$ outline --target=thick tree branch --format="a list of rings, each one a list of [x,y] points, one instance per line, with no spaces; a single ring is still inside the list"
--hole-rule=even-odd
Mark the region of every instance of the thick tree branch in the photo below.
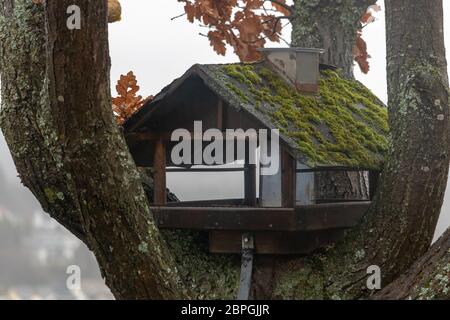
[[[79,238],[85,241],[85,230],[81,223],[77,205],[70,197],[76,189],[71,177],[61,178],[66,175],[60,161],[61,150],[47,126],[53,123],[53,118],[48,112],[48,98],[43,94],[43,85],[46,81],[45,70],[45,31],[43,9],[43,5],[37,5],[25,0],[4,0],[0,9],[0,68],[2,88],[2,108],[0,114],[0,126],[4,135],[23,184],[30,189],[42,205],[43,209]],[[65,201],[59,199],[66,194]]]
[[[117,298],[185,298],[187,294],[177,273],[177,268],[158,231],[155,226],[133,161],[112,116],[109,88],[109,61],[107,23],[107,1],[46,1],[45,16],[47,34],[43,33],[42,6],[34,4],[28,0],[8,0],[11,9],[0,11],[0,67],[2,79],[2,100],[1,125],[22,179],[52,216],[84,240],[96,256],[108,285]],[[75,4],[81,8],[82,30],[68,30],[66,8]],[[48,56],[46,69],[45,56]],[[77,233],[80,225],[82,230]]]
[[[57,117],[56,126],[52,128],[63,150],[62,164],[73,178],[76,188],[73,198],[79,203],[80,218],[86,231],[88,246],[95,254],[108,284],[117,298],[178,298],[185,297],[185,292],[178,277],[176,266],[160,236],[148,209],[148,204],[133,161],[113,119],[111,110],[107,13],[107,1],[84,1],[63,0],[46,2],[45,10],[47,37],[47,68],[50,108]],[[67,18],[64,14],[69,6],[76,4],[81,8],[82,20],[83,24],[80,30],[68,30],[67,25]],[[82,70],[90,70],[86,75]]]
[[[401,276],[386,287],[378,294],[375,297],[375,299],[443,299],[450,300],[450,229],[448,229],[441,237],[427,252],[424,256],[414,263],[412,267]]]
[[[330,266],[334,266],[336,261],[350,263],[351,257],[359,256],[357,263],[347,272],[349,279],[355,279],[359,275],[362,280],[367,267],[371,265],[377,265],[381,268],[384,285],[389,283],[410,267],[412,263],[427,251],[431,243],[444,197],[449,167],[449,97],[447,68],[443,32],[443,15],[442,0],[386,0],[387,61],[389,104],[389,117],[392,140],[381,182],[374,204],[362,225],[351,233],[345,243],[339,247],[336,259]],[[362,283],[347,285],[347,292],[356,292],[361,290]],[[422,12],[413,22],[409,17],[415,12]],[[340,283],[346,277],[344,273],[335,283]]]

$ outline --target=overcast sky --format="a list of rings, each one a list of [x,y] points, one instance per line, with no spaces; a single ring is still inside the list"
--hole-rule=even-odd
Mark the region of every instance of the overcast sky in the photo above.
[[[112,64],[112,72],[111,77],[113,87],[120,74],[124,74],[131,70],[135,73],[141,87],[141,95],[155,94],[166,85],[181,75],[191,66],[196,63],[217,63],[236,62],[237,58],[233,55],[231,49],[226,57],[216,55],[210,47],[207,39],[198,33],[205,33],[205,29],[196,24],[189,24],[184,17],[171,21],[171,17],[176,16],[183,12],[183,6],[175,0],[153,0],[149,1],[127,0],[121,0],[123,11],[123,18],[121,22],[110,25],[110,40]],[[371,55],[371,72],[367,75],[362,75],[357,72],[357,77],[361,81],[384,101],[386,100],[385,47],[384,15],[382,11],[378,16],[378,21],[364,29],[364,37],[368,43],[368,48]],[[13,165],[2,136],[0,135],[0,170],[4,172],[7,181],[19,184]],[[450,196],[448,192],[446,202],[442,214],[438,233],[442,232],[450,222]],[[444,30],[446,34],[446,44],[450,49],[450,0],[444,1],[446,18]],[[289,29],[285,29],[285,38],[289,39]],[[281,46],[277,44],[270,46]]]

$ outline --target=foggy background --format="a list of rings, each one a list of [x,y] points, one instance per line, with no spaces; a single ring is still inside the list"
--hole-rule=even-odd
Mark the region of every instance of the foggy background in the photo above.
[[[0,299],[11,299],[18,298],[31,299],[54,298],[77,299],[91,298],[98,299],[110,299],[112,296],[102,282],[94,257],[81,242],[43,213],[38,203],[27,189],[22,186],[19,179],[5,142],[0,131]],[[115,84],[120,75],[132,70],[138,79],[142,96],[154,95],[196,63],[219,63],[236,62],[237,59],[230,48],[226,57],[217,56],[209,45],[208,39],[198,34],[206,31],[196,23],[190,25],[184,16],[171,22],[171,18],[183,12],[183,6],[175,0],[160,0],[144,1],[122,0],[123,14],[123,21],[110,25],[110,41],[112,64],[111,81],[113,97],[115,93]],[[168,187],[180,198],[184,200],[195,199],[199,195],[210,198],[227,197],[239,197],[242,193],[242,184],[238,183],[239,176],[207,175],[202,179],[191,179],[188,173],[175,175],[168,173]],[[367,75],[363,75],[357,71],[357,78],[361,81],[385,102],[387,101],[386,87],[384,10],[377,15],[378,20],[364,29],[364,34],[371,57],[371,72]],[[69,265],[80,265],[82,274],[82,291],[72,292],[66,289],[66,270]],[[440,235],[450,224],[450,193],[447,189],[446,199],[441,214],[436,236]],[[446,45],[450,48],[450,1],[444,1],[446,18],[445,23]],[[284,31],[284,39],[289,40],[290,30],[288,26]],[[285,46],[281,43],[270,46]]]

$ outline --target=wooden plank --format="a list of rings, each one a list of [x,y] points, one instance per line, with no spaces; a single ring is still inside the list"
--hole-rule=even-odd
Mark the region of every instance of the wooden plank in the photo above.
[[[165,143],[162,139],[158,139],[155,143],[154,164],[154,204],[158,206],[162,206],[166,204],[167,197],[166,192],[166,152]]]
[[[215,230],[287,230],[296,226],[295,219],[294,209],[290,208],[253,208],[247,207],[243,208],[211,207],[151,207],[150,209],[154,216],[157,224],[160,228],[173,229]]]
[[[245,163],[244,168],[245,166],[244,177],[244,197],[247,205],[252,206],[256,206],[257,203],[256,198],[256,154],[250,150],[251,144],[249,141],[246,141],[246,145],[245,152],[246,152],[245,159]]]
[[[336,166],[332,167],[320,166],[315,168],[299,169],[296,170],[297,173],[304,173],[317,172],[330,171],[341,172],[339,171],[353,172],[370,171],[371,169],[360,167],[352,167]]]
[[[167,206],[174,207],[210,207],[233,206],[244,206],[246,201],[242,198],[237,198],[235,199],[225,199],[203,200],[185,201],[173,202],[167,203]]]
[[[331,203],[307,205],[298,206],[296,209],[297,217],[297,230],[312,231],[337,228],[349,228],[355,226],[360,220],[370,206],[371,202],[367,201],[365,202]]]
[[[281,154],[281,181],[282,203],[282,207],[294,207],[296,204],[296,168],[295,170],[296,164],[293,158],[286,150],[282,149]]]
[[[378,187],[379,181],[380,172],[371,170],[370,172],[369,170],[369,194],[370,200],[374,200],[373,199],[376,193]]]
[[[127,134],[126,137],[127,142],[151,141],[153,141],[161,139],[167,141],[171,141],[172,132],[154,132],[149,131],[145,132],[132,132]],[[246,140],[250,136],[245,134],[245,130],[244,133],[236,132],[230,136],[230,140]],[[192,140],[202,140],[204,132],[197,132],[189,131],[191,137],[185,139]],[[225,131],[222,130],[223,138],[225,140],[229,139]],[[256,135],[250,135],[254,139],[258,139],[257,130],[255,130]],[[206,130],[208,128],[202,128]]]
[[[136,142],[141,141],[154,141],[162,139],[165,140],[170,140],[171,135],[167,133],[163,133],[146,131],[147,132],[136,132],[128,133],[126,136],[127,143],[132,140]]]
[[[167,167],[166,172],[241,172],[247,170],[243,167],[233,168],[221,168],[209,167],[207,168],[168,168]]]
[[[370,202],[356,202],[352,203],[341,203],[313,205],[305,205],[294,208],[270,208],[244,207],[174,207],[170,206],[158,207],[150,207],[151,211],[155,218],[157,224],[160,228],[173,229],[214,230],[259,231],[313,231],[340,228],[349,228],[355,226],[368,209]]]
[[[220,98],[218,98],[217,111],[217,127],[219,130],[223,130],[223,100]]]
[[[254,164],[246,164],[246,169],[244,172],[244,193],[245,203],[249,206],[255,206],[257,205],[256,182],[256,165]]]
[[[345,229],[334,229],[330,230],[307,232],[254,232],[253,235],[255,247],[255,253],[260,254],[306,254],[337,241],[342,238]],[[232,253],[239,254],[241,251],[241,242],[242,232],[234,231],[211,231],[209,234],[209,250],[213,253]]]

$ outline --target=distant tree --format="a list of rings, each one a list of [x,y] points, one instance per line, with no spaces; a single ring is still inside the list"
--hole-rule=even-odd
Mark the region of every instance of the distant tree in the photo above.
[[[109,58],[107,32],[107,1],[61,0],[35,4],[30,0],[2,0],[0,7],[0,69],[2,88],[2,104],[0,124],[23,183],[31,190],[46,211],[86,243],[95,254],[107,283],[117,298],[204,298],[231,297],[238,283],[230,258],[206,255],[197,244],[195,234],[172,232],[162,233],[156,228],[135,166],[112,116],[109,86]],[[257,273],[273,275],[265,282],[255,282],[255,296],[270,298],[365,298],[375,293],[366,287],[367,267],[376,264],[382,269],[384,287],[406,272],[417,276],[399,278],[402,294],[383,293],[388,297],[422,297],[418,292],[431,292],[424,297],[449,297],[448,286],[430,285],[422,275],[448,276],[448,254],[439,248],[429,248],[442,202],[449,165],[449,96],[443,33],[443,15],[442,0],[386,0],[390,124],[392,129],[392,141],[378,194],[371,209],[358,227],[348,233],[346,238],[324,253],[302,258],[279,258],[268,267],[263,264],[255,266]],[[294,44],[314,45],[314,41],[329,50],[325,57],[343,67],[348,75],[361,16],[374,1],[341,1],[338,7],[334,1],[299,1],[291,8],[304,24],[294,27]],[[90,15],[83,15],[83,28],[75,33],[66,28],[66,8],[75,4]],[[316,23],[328,16],[336,21],[326,26]],[[243,35],[250,34],[247,22],[238,27],[245,29]],[[448,231],[440,244],[448,247]],[[259,6],[262,1],[244,1],[249,5]],[[336,41],[327,42],[327,36],[335,33]],[[287,10],[283,1],[271,1]],[[220,286],[214,286],[219,278]]]

